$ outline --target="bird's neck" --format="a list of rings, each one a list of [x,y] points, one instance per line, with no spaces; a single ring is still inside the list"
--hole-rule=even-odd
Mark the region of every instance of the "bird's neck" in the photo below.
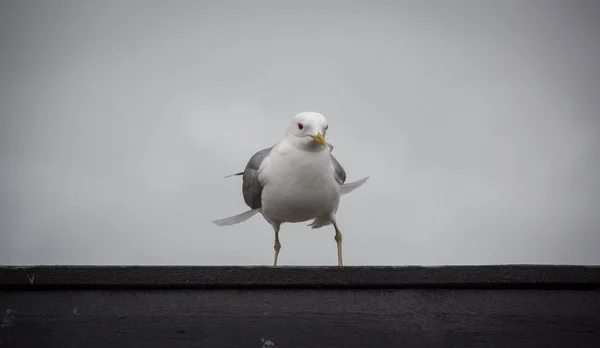
[[[309,138],[301,138],[291,135],[287,135],[283,140],[287,145],[302,151],[313,152],[320,152],[329,148],[315,142]]]

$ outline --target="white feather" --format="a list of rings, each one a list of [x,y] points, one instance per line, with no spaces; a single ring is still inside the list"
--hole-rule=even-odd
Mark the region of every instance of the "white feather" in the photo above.
[[[340,195],[344,195],[349,193],[361,186],[369,179],[369,176],[366,177],[361,179],[353,182],[348,183],[344,183],[344,184],[340,186]]]
[[[215,224],[219,226],[224,226],[233,225],[245,221],[255,215],[255,214],[259,212],[259,209],[252,209],[245,212],[236,215],[221,219],[212,221]]]

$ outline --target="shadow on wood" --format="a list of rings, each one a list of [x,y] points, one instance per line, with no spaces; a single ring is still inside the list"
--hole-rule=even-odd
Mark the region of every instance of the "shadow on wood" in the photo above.
[[[600,267],[515,265],[511,266],[391,267],[85,267],[58,266],[0,267],[0,347],[112,347],[170,347],[255,347],[259,348],[310,347],[405,347],[487,347],[564,347],[569,348],[600,347]]]

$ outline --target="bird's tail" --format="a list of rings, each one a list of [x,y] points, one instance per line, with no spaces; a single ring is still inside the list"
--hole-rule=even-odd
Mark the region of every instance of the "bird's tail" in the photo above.
[[[307,225],[313,229],[318,229],[322,227],[330,225],[331,223],[330,219],[322,219],[316,218],[312,221],[313,222]]]
[[[353,182],[348,183],[344,183],[340,188],[340,195],[344,195],[349,193],[361,186],[369,179],[369,176],[366,177],[361,179]]]
[[[250,218],[260,211],[258,210],[260,209],[252,209],[245,212],[232,216],[225,218],[212,221],[212,222],[218,226],[227,226],[235,224],[240,223]]]
[[[232,174],[231,174],[224,177],[224,178],[228,178],[229,177],[242,175],[244,172],[240,172]]]

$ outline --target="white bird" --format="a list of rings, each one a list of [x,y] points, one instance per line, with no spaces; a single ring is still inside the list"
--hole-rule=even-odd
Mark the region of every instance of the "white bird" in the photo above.
[[[344,169],[331,153],[333,146],[326,143],[325,136],[328,129],[327,119],[321,114],[316,112],[302,112],[293,117],[283,139],[271,147],[260,150],[251,157],[244,171],[227,176],[243,175],[242,192],[244,200],[251,210],[230,217],[212,221],[220,227],[240,223],[260,212],[266,221],[271,224],[275,232],[274,251],[274,266],[277,266],[279,252],[281,248],[279,237],[280,226],[284,223],[294,223],[307,221],[313,219],[309,226],[316,229],[333,224],[335,231],[335,240],[337,244],[338,266],[342,266],[342,236],[336,220],[336,215],[341,195],[347,194],[364,184],[369,177],[345,184],[346,174]]]

